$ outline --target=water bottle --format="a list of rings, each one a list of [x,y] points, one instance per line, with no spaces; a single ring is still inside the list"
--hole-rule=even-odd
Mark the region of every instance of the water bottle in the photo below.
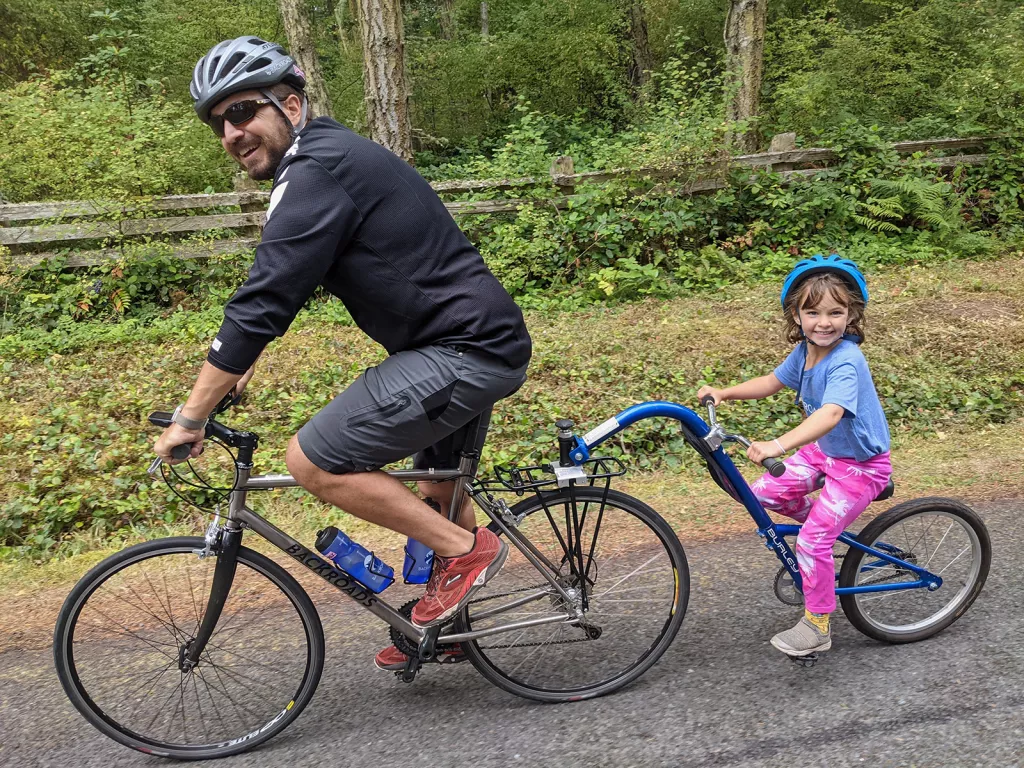
[[[403,567],[403,577],[406,584],[425,584],[429,579],[432,571],[434,555],[433,550],[420,542],[410,537],[405,548],[405,559]],[[423,501],[440,514],[441,509],[439,504],[428,496]]]
[[[434,554],[433,550],[420,542],[410,537],[405,548],[405,559],[403,569],[403,577],[406,584],[424,584],[429,580],[432,570]]]
[[[333,525],[318,532],[315,548],[336,566],[361,584],[375,593],[380,593],[394,582],[394,570],[378,558],[371,552],[351,539]]]

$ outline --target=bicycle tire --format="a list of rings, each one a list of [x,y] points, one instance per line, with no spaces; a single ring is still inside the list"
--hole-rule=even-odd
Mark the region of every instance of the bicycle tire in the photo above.
[[[545,643],[523,642],[522,653],[536,654],[538,650],[526,651],[528,647],[565,645],[571,652],[557,654],[549,668],[562,679],[558,685],[544,685],[526,678],[510,666],[515,653],[497,654],[495,648],[514,651],[519,647],[502,640],[518,633],[505,633],[460,643],[468,659],[486,679],[506,691],[525,698],[546,702],[576,701],[608,694],[634,681],[656,663],[670,645],[683,622],[689,595],[689,573],[685,552],[674,531],[660,515],[642,501],[617,491],[583,486],[572,490],[579,509],[597,509],[603,500],[605,509],[614,508],[625,514],[624,522],[601,539],[601,516],[594,524],[602,549],[594,548],[594,586],[590,588],[588,619],[603,622],[600,637],[584,646],[575,644],[589,639],[580,628],[554,624],[556,632],[564,630],[568,639]],[[617,623],[629,625],[630,621],[608,623],[610,618],[623,616],[607,611],[608,604],[644,604],[647,600],[658,603],[665,616],[652,616],[649,622],[654,637],[648,646],[646,639],[636,644],[643,650],[625,649],[624,644],[637,634],[607,632]],[[472,631],[475,617],[486,609],[473,607],[492,599],[484,594],[507,573],[517,570],[516,556],[520,576],[528,582],[532,579],[542,588],[548,584],[511,542],[509,560],[502,571],[481,592],[485,597],[472,601],[456,618],[456,632]],[[543,518],[536,517],[546,509],[570,508],[570,490],[564,489],[521,501],[510,510],[517,517],[522,516],[520,532],[531,519],[543,528]],[[583,676],[604,675],[595,671],[602,665],[601,653],[622,656],[624,666],[605,679],[589,679],[575,683],[567,678],[571,668]],[[626,579],[646,574],[645,568],[656,559],[662,577],[650,592],[645,584],[622,587]],[[630,546],[626,538],[649,530],[657,544]],[[621,554],[606,556],[604,542],[622,543]],[[609,570],[612,575],[601,584],[612,584],[602,593],[597,592],[597,583]],[[501,536],[500,528],[492,522],[491,529]],[[651,552],[655,555],[645,563],[641,561]],[[606,597],[612,588],[619,597]],[[536,546],[539,540],[527,536]],[[640,561],[639,569],[629,572]],[[500,585],[493,590],[501,595]]]
[[[928,638],[947,628],[964,614],[980,593],[986,581],[991,562],[991,541],[983,520],[969,507],[950,498],[928,497],[905,502],[893,507],[870,522],[857,536],[857,540],[873,546],[888,532],[887,542],[899,549],[899,559],[913,558],[918,563],[925,554],[934,561],[941,547],[952,545],[951,553],[958,545],[964,553],[968,544],[971,552],[971,562],[953,572],[943,572],[958,562],[960,555],[942,569],[942,558],[933,565],[920,563],[943,578],[942,586],[933,592],[923,588],[894,592],[848,594],[840,596],[843,611],[853,626],[872,639],[895,644],[914,642]],[[839,579],[839,587],[857,586],[859,576],[870,583],[917,578],[912,572],[871,563],[872,555],[851,547],[845,556]],[[937,607],[933,612],[913,621],[906,619],[916,610],[930,611],[933,604]],[[929,530],[941,519],[950,522],[943,533],[941,521],[929,540]],[[943,605],[934,596],[950,595],[950,600]],[[897,623],[881,618],[884,614],[898,616]],[[929,526],[924,519],[925,514],[937,518]],[[896,526],[906,525],[906,531],[897,531]],[[952,532],[959,525],[959,533]],[[966,569],[966,576],[958,575]],[[936,547],[929,555],[933,543]]]
[[[59,679],[73,705],[95,727],[114,741],[147,754],[186,760],[224,757],[246,751],[273,738],[297,718],[313,696],[323,670],[324,634],[315,606],[296,580],[276,562],[246,547],[239,548],[236,575],[224,611],[194,674],[180,669],[172,671],[174,650],[188,634],[184,629],[198,626],[209,590],[192,590],[192,566],[196,564],[196,573],[213,570],[215,555],[202,560],[192,553],[205,547],[200,537],[174,537],[137,544],[107,558],[87,573],[67,597],[57,619],[54,637],[54,661]],[[204,717],[200,681],[223,726],[227,724],[213,694],[226,694],[234,710],[225,708],[229,721],[238,718],[241,732],[218,736],[206,743],[190,744],[138,731],[136,723],[121,722],[155,701],[154,690],[174,692],[174,674],[181,676],[177,686],[180,699],[171,716],[176,731],[179,705],[184,736],[189,737],[185,699],[192,689],[200,718]],[[284,646],[291,630],[297,650],[295,664],[302,666],[299,684],[272,696],[273,685],[232,669],[258,670],[281,658],[258,658],[262,635],[242,640],[245,632],[255,632],[265,618],[281,630],[264,641]],[[168,587],[167,575],[176,578],[184,574],[193,596],[190,614],[186,594],[181,600],[184,613],[178,611],[177,600],[185,592]],[[250,680],[253,692],[264,692],[265,702],[249,698],[236,702],[228,691]],[[269,706],[271,717],[254,728],[245,722],[251,707]],[[279,623],[279,610],[290,604],[301,623],[301,632]],[[148,675],[148,681],[130,697],[118,693],[117,687]],[[106,653],[113,673],[99,674],[103,664],[93,665],[91,653]],[[164,603],[149,570],[163,569]],[[145,577],[153,591],[135,588],[131,579]],[[149,675],[153,668],[139,669],[155,660],[165,668],[154,677]],[[289,703],[279,709],[274,699],[286,700],[291,690]],[[109,682],[114,688],[114,696],[101,689]],[[157,708],[153,720],[168,717]],[[203,674],[204,667],[214,681],[212,685]],[[215,656],[233,663],[214,663]],[[140,648],[142,661],[131,654]],[[253,607],[259,600],[266,604],[258,610]],[[232,626],[235,617],[246,617]],[[137,616],[127,616],[134,607]]]

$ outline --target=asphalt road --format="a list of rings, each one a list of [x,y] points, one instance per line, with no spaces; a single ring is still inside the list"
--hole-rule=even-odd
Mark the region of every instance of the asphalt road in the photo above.
[[[562,766],[1024,766],[1024,548],[1023,501],[1008,501],[978,507],[992,533],[995,552],[987,586],[971,610],[943,634],[919,644],[889,646],[864,638],[837,613],[832,651],[813,669],[800,668],[772,649],[767,639],[796,620],[800,611],[777,602],[770,586],[778,563],[754,535],[687,548],[692,577],[690,605],[681,633],[661,661],[640,680],[611,696],[575,704],[542,705],[514,697],[488,684],[469,664],[427,668],[411,686],[373,668],[371,657],[386,641],[386,629],[340,597],[321,593],[316,598],[327,636],[327,664],[316,696],[301,717],[283,734],[256,751],[220,761],[223,766]],[[167,765],[165,760],[140,755],[106,739],[84,721],[66,699],[55,676],[46,638],[0,654],[0,766],[114,767]]]

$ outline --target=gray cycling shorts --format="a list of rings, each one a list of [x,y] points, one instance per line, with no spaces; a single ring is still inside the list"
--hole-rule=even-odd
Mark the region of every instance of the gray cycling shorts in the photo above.
[[[477,453],[484,445],[492,404],[516,391],[525,380],[526,366],[509,368],[496,358],[444,346],[433,346],[398,353],[364,372],[298,431],[298,441],[306,457],[318,467],[333,474],[370,471],[416,454],[416,467],[456,468],[467,437],[467,430],[477,415],[482,416],[470,444]]]

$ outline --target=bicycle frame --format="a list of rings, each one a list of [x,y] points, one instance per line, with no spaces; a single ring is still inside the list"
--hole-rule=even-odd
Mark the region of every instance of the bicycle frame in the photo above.
[[[256,444],[256,437],[248,433],[232,433],[239,439],[235,489],[231,492],[226,519],[222,525],[215,519],[207,533],[207,549],[197,552],[202,556],[216,550],[218,554],[207,610],[199,630],[187,651],[186,664],[196,665],[214,630],[233,581],[237,553],[244,529],[250,529],[335,587],[419,646],[422,658],[430,656],[437,644],[456,643],[546,624],[572,623],[579,618],[569,613],[513,622],[475,631],[441,634],[441,627],[422,629],[412,624],[404,615],[329,561],[297,541],[246,506],[248,491],[300,487],[294,477],[285,474],[251,475],[253,450]],[[403,482],[442,482],[470,478],[464,483],[455,482],[448,518],[455,520],[467,495],[472,499],[547,580],[551,587],[513,599],[509,603],[489,609],[479,616],[492,616],[557,593],[568,607],[574,600],[552,574],[553,567],[518,530],[503,519],[501,507],[486,498],[472,486],[474,456],[463,454],[458,469],[390,470],[389,475]]]
[[[713,426],[709,426],[696,412],[682,405],[667,401],[649,401],[629,407],[581,437],[577,436],[575,445],[570,452],[570,458],[577,466],[588,459],[593,449],[632,424],[647,418],[670,418],[679,421],[684,431],[688,431],[707,448],[705,458],[713,463],[735,491],[737,500],[744,506],[756,525],[758,534],[775,554],[792,577],[796,588],[802,592],[802,583],[795,555],[785,537],[798,535],[801,525],[775,523],[755,496],[749,485],[722,446],[725,442],[741,442],[744,438],[726,433],[715,421],[711,410]],[[911,582],[835,588],[838,595],[926,588],[933,591],[941,586],[942,578],[915,564],[896,557],[885,549],[900,550],[883,544],[873,547],[861,543],[845,530],[837,539],[848,546],[877,557],[880,562],[865,563],[861,570],[867,571],[890,564],[914,573],[918,578]]]

